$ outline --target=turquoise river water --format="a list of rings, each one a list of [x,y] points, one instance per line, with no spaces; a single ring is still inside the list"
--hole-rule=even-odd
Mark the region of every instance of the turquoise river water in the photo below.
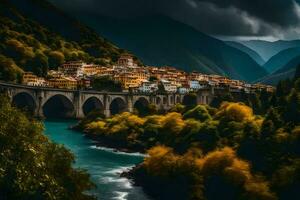
[[[50,139],[56,143],[65,145],[65,147],[71,150],[76,155],[76,159],[75,167],[86,169],[91,176],[92,180],[98,187],[90,192],[98,197],[98,199],[107,200],[150,200],[143,192],[141,188],[133,186],[130,180],[119,176],[122,171],[126,170],[143,161],[144,156],[137,153],[128,154],[130,153],[116,152],[111,149],[97,147],[93,141],[85,137],[79,133],[68,129],[68,127],[76,123],[76,121],[58,121],[45,121],[45,133]]]

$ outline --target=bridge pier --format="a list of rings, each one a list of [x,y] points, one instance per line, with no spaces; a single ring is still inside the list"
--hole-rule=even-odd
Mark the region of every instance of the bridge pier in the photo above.
[[[134,108],[133,101],[133,97],[134,96],[131,95],[127,96],[127,111],[129,112],[133,112],[133,106]]]
[[[74,97],[74,106],[75,114],[75,118],[80,119],[84,118],[85,116],[83,112],[83,108],[82,107],[83,105],[81,92],[80,91],[76,91],[78,92],[75,92]]]
[[[103,98],[104,108],[104,113],[103,113],[107,118],[111,116],[110,105],[110,101],[111,99],[109,98],[111,97],[106,94],[105,93]]]
[[[38,100],[35,111],[35,116],[37,116],[38,118],[42,118],[46,117],[44,115],[42,105],[43,107],[43,98],[42,96],[38,96]]]
[[[85,116],[82,110],[82,108],[77,108],[79,109],[75,109],[76,113],[75,116],[76,114],[75,118],[78,119],[83,119]]]
[[[109,118],[111,115],[110,109],[105,109],[104,112],[105,117]]]

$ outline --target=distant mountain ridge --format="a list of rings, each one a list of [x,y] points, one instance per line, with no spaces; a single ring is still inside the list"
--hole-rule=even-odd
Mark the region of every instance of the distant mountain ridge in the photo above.
[[[258,40],[252,40],[248,41],[240,41],[238,42],[250,48],[256,52],[266,61],[267,61],[273,56],[286,49],[297,47],[300,47],[300,40],[289,40],[291,41],[280,40],[272,42],[268,41]]]
[[[291,60],[300,55],[300,47],[294,47],[296,48],[292,48],[286,49],[280,52],[272,57],[265,63],[263,67],[271,73],[275,72],[279,69],[283,67],[291,61]]]
[[[291,79],[294,77],[296,70],[297,66],[299,66],[300,64],[300,55],[299,55],[290,60],[289,62],[279,69],[273,73],[265,77],[258,81],[266,84],[275,85],[281,80],[287,79]]]
[[[226,41],[225,43],[228,45],[238,49],[246,53],[261,66],[265,64],[266,62],[257,52],[246,46],[241,43],[232,41]]]
[[[166,65],[173,66],[186,71],[191,71],[196,70],[204,73],[225,75],[235,79],[240,79],[248,81],[252,81],[264,76],[268,73],[260,66],[248,55],[238,49],[234,48],[219,40],[199,32],[191,27],[164,16],[141,17],[137,19],[132,19],[120,20],[109,18],[102,16],[94,16],[87,14],[82,14],[74,13],[79,19],[95,29],[99,34],[104,36],[122,48],[127,49],[135,54],[147,65],[155,65],[159,66]]]

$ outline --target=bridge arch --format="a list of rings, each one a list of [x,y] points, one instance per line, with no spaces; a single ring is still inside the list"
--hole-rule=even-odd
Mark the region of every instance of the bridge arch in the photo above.
[[[128,110],[127,105],[125,100],[124,102],[124,99],[120,97],[117,97],[113,99],[110,104],[109,108],[110,110],[110,114],[113,115],[119,114],[123,112],[126,112]]]
[[[71,100],[67,97],[61,94],[57,94],[53,96],[47,99],[47,100],[43,105],[43,113],[46,118],[74,118],[75,116],[75,108]]]
[[[164,105],[167,104],[168,100],[166,96],[164,96],[163,99],[163,103]]]
[[[24,110],[33,114],[34,114],[36,107],[37,106],[34,97],[32,95],[26,92],[20,92],[13,96],[12,100],[12,104],[18,108]]]
[[[173,105],[174,103],[174,96],[170,96],[170,104]]]
[[[85,116],[87,116],[90,112],[95,111],[100,111],[102,114],[104,111],[104,106],[102,102],[99,98],[93,96],[89,98],[83,103],[82,108],[82,110]]]
[[[183,105],[189,106],[193,106],[197,105],[197,95],[193,93],[188,93],[190,94],[186,94],[183,98],[183,102],[182,100]]]
[[[161,98],[160,97],[156,97],[156,104],[159,105],[161,104]]]
[[[180,96],[176,96],[176,104],[177,104],[181,103],[181,99]]]
[[[133,106],[134,108],[138,113],[138,114],[142,115],[146,115],[148,111],[149,110],[147,110],[150,103],[149,100],[144,97],[140,97],[134,104]]]

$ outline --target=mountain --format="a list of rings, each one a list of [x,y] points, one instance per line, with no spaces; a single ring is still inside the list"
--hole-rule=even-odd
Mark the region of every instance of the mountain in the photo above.
[[[270,85],[276,86],[279,82],[281,80],[289,79],[293,78],[296,71],[296,68],[292,69],[291,69],[287,71],[279,73],[274,73],[263,78],[257,81],[255,82],[257,82]]]
[[[282,51],[272,57],[265,63],[263,67],[268,71],[271,73],[274,72],[283,67],[287,64],[294,58],[300,55],[300,47],[296,47],[294,48],[290,48]]]
[[[226,41],[225,43],[228,45],[238,49],[246,53],[254,60],[260,65],[264,65],[266,61],[264,60],[263,59],[259,54],[250,48],[246,46],[241,43],[232,41]]]
[[[102,16],[94,16],[90,14],[72,13],[79,19],[95,29],[100,34],[112,41],[120,47],[127,49],[132,52],[142,60],[144,64],[161,66],[166,65],[173,66],[183,70],[190,71],[196,70],[204,73],[213,74],[219,74],[228,76],[232,78],[250,81],[254,80],[267,74],[265,70],[254,61],[250,56],[243,52],[226,44],[222,41],[216,39],[200,32],[191,27],[164,16],[151,16],[127,19],[114,19]]]
[[[263,59],[267,61],[268,60],[273,56],[282,51],[289,48],[300,47],[300,40],[294,40],[288,41],[280,40],[273,42],[266,41],[260,40],[251,40],[249,41],[240,41],[240,43],[241,43],[257,52]]]
[[[277,85],[277,84],[280,80],[289,79],[287,78],[291,79],[294,77],[296,70],[297,67],[300,63],[300,55],[291,60],[285,65],[273,73],[265,77],[258,81],[267,84],[273,85]]]
[[[21,69],[34,72],[38,75],[46,75],[47,70],[56,67],[62,62],[70,60],[83,60],[89,62],[95,62],[100,64],[107,65],[114,63],[124,50],[117,47],[102,37],[96,32],[74,19],[70,17],[46,1],[42,0],[0,0],[0,54],[1,58],[0,67],[0,79],[15,79],[14,73],[17,69]]]
[[[278,74],[287,72],[292,71],[296,71],[297,66],[300,65],[300,55],[296,57],[291,60],[284,66],[275,72],[274,74]]]

